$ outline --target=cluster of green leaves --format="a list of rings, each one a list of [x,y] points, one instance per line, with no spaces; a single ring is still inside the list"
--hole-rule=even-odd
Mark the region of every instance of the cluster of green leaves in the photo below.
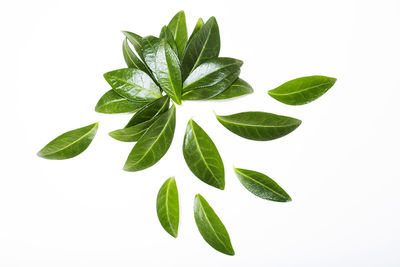
[[[112,88],[102,96],[95,107],[96,112],[111,114],[116,113],[135,113],[125,126],[109,133],[112,138],[125,142],[136,142],[125,163],[124,170],[135,172],[151,167],[159,161],[167,152],[172,142],[175,130],[176,118],[175,104],[179,105],[186,100],[215,100],[228,99],[252,93],[252,87],[239,77],[242,61],[234,58],[219,57],[220,47],[220,38],[217,20],[213,17],[204,22],[200,17],[192,33],[188,38],[185,14],[182,10],[174,16],[167,26],[162,27],[159,37],[151,36],[142,37],[132,32],[123,31],[125,38],[122,46],[123,54],[127,67],[105,73],[104,78]],[[185,161],[192,173],[200,180],[216,188],[223,190],[225,186],[225,170],[223,161],[215,144],[203,128],[191,119],[187,125],[182,148]],[[250,140],[263,141],[273,140],[284,136],[295,130],[302,122],[297,119],[265,112],[251,111],[222,116],[216,114],[216,119],[227,129],[237,135]],[[270,96],[283,103],[291,105],[300,105],[308,103],[320,97],[335,83],[336,79],[323,76],[309,76],[292,80],[268,92]],[[209,204],[201,195],[196,194],[194,204],[194,215],[196,224],[200,233],[206,242],[216,250],[229,255],[235,255],[227,229]],[[98,122],[84,127],[64,133],[46,145],[38,154],[43,158],[60,160],[74,157],[86,150],[96,134]],[[163,228],[173,237],[177,237],[179,225],[179,198],[175,177],[170,177],[161,187],[157,196],[156,207],[158,218]],[[263,199],[279,202],[291,202],[291,197],[273,180],[266,175],[252,170],[233,168],[240,182],[249,192]]]

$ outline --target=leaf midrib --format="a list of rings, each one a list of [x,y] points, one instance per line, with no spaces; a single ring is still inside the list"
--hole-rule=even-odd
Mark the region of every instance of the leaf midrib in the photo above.
[[[217,116],[218,119],[223,121],[227,123],[233,124],[237,124],[243,126],[254,127],[271,128],[283,128],[297,125],[297,123],[290,124],[284,125],[275,125],[277,126],[271,125],[272,126],[266,125],[261,125],[251,124],[247,124],[236,122],[230,121],[225,119],[224,120],[222,116]]]
[[[120,78],[118,78],[114,76],[109,76],[116,80],[120,81],[135,87],[138,87],[148,92],[155,97],[159,97],[159,95],[154,93],[154,92],[142,86],[132,83],[129,82]]]
[[[279,93],[279,92],[277,93],[272,90],[268,92],[273,95],[282,96],[294,94],[299,94],[305,91],[310,90],[317,87],[332,84],[330,83],[334,83],[331,81],[329,82],[323,83],[309,87],[305,88],[301,90],[287,93]]]

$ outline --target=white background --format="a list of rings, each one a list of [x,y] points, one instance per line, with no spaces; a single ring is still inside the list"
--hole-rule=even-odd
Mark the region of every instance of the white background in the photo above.
[[[0,5],[1,48],[0,217],[0,266],[229,266],[400,266],[399,166],[400,30],[400,1],[222,1],[212,0],[190,1],[28,1],[2,1]],[[219,22],[222,44],[221,55],[235,57],[244,60],[241,76],[255,88],[254,94],[236,100],[221,102],[186,102],[178,108],[175,138],[169,151],[159,163],[144,172],[130,173],[122,171],[123,164],[133,144],[119,142],[109,137],[108,132],[123,126],[130,116],[94,113],[95,103],[109,87],[102,77],[106,71],[124,67],[121,47],[123,36],[119,30],[130,30],[141,35],[156,34],[178,10],[185,10],[190,32],[198,17],[216,16]],[[215,142],[224,160],[226,171],[226,190],[220,191],[202,183],[187,168],[180,150],[187,121],[191,117],[205,129]],[[240,138],[223,128],[214,118],[212,110],[222,115],[251,110],[266,111],[303,119],[303,124],[290,135],[272,142],[256,142]],[[293,107],[282,104],[269,97],[267,91],[291,79],[312,74],[320,74],[338,78],[336,85],[325,95],[309,105]],[[228,229],[237,256],[231,257],[216,252],[203,241],[195,226],[192,210],[193,198],[199,192],[209,201]],[[100,121],[99,131],[91,146],[81,156],[65,161],[49,161],[36,157],[36,151],[62,132]],[[177,180],[181,206],[181,219],[178,239],[173,239],[160,227],[155,210],[155,198],[161,184],[173,174]],[[232,172],[232,165],[264,172],[277,181],[294,199],[289,203],[274,203],[256,197],[244,189]]]

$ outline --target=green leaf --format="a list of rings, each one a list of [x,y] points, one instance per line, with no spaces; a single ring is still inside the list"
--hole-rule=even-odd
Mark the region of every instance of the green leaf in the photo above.
[[[251,86],[245,81],[239,78],[225,90],[219,94],[211,98],[211,100],[219,100],[228,99],[241,96],[244,95],[253,93],[253,90]]]
[[[162,30],[161,31],[159,36],[159,40],[165,39],[172,49],[176,55],[177,56],[178,56],[178,52],[176,43],[175,42],[174,37],[172,33],[167,26],[163,26]]]
[[[117,113],[121,113],[134,112],[145,105],[147,103],[145,102],[137,102],[128,100],[125,98],[116,93],[116,92],[112,89],[108,91],[101,97],[96,105],[95,110],[96,112],[110,114]]]
[[[144,58],[142,52],[142,37],[134,33],[126,31],[122,31],[122,32],[133,46],[135,49],[135,50],[141,59],[144,61]]]
[[[151,119],[157,115],[163,113],[168,110],[169,106],[169,98],[168,96],[164,96],[152,102],[147,104],[140,109],[140,110],[136,112],[125,127],[126,128],[133,126]]]
[[[187,45],[193,37],[200,29],[204,24],[204,22],[202,18],[199,18],[192,32],[192,33],[189,38],[186,44],[186,47]]]
[[[157,53],[156,58],[155,73],[158,81],[161,87],[166,94],[175,102],[180,105],[181,103],[181,98],[182,84],[180,66],[179,59],[165,39],[163,39],[159,44]]]
[[[198,31],[188,43],[185,49],[182,61],[182,75],[184,80],[190,73],[193,70],[202,63],[210,59],[218,57],[220,49],[220,38],[218,25],[215,17],[211,17]]]
[[[184,11],[180,11],[172,18],[168,25],[168,28],[171,32],[174,38],[177,47],[178,55],[178,56],[181,61],[183,57],[183,53],[186,45],[187,39],[187,28],[185,15]]]
[[[234,168],[234,170],[239,180],[248,191],[261,198],[268,200],[280,202],[285,202],[292,201],[290,197],[278,184],[269,177],[264,174],[255,171],[249,170],[244,169]]]
[[[301,121],[294,118],[263,112],[244,112],[225,116],[216,115],[219,122],[226,128],[232,132],[242,137],[253,140],[264,141],[276,139],[284,136],[295,130],[301,123]]]
[[[39,156],[46,159],[60,160],[72,158],[80,154],[87,149],[96,134],[98,127],[98,122],[90,125],[67,132],[59,136],[50,142],[36,154]]]
[[[207,243],[212,247],[218,251],[225,254],[230,255],[234,255],[235,253],[232,246],[229,235],[225,227],[217,215],[205,199],[199,194],[196,194],[194,202],[194,214],[196,223],[199,231],[202,236]]]
[[[140,138],[147,130],[156,120],[159,117],[157,116],[154,117],[148,120],[135,125],[130,127],[116,130],[109,133],[110,136],[117,140],[125,142],[135,142],[139,140]]]
[[[299,78],[289,81],[274,89],[269,91],[268,94],[272,97],[281,102],[290,105],[301,105],[306,104],[315,100],[327,92],[336,82],[336,78],[327,77],[325,76],[310,76]]]
[[[147,73],[148,71],[147,67],[144,64],[136,55],[131,49],[128,44],[127,38],[125,38],[123,42],[123,55],[126,63],[129,68],[135,68],[143,71]]]
[[[144,102],[149,102],[159,98],[162,96],[159,88],[154,82],[149,75],[142,71],[137,69],[130,68],[126,68],[109,72],[104,74],[104,77],[111,86],[115,92],[131,101]]]
[[[124,170],[129,171],[139,171],[147,168],[158,162],[165,154],[168,150],[172,142],[175,128],[175,106],[173,105],[169,110],[161,115],[140,138],[129,155],[124,167]]]
[[[161,187],[158,193],[157,198],[157,202],[156,207],[159,220],[163,228],[172,236],[176,238],[178,234],[179,218],[179,203],[178,192],[175,179],[176,178],[172,177],[168,179]]]
[[[231,58],[214,58],[216,59],[211,59],[203,63],[192,72],[183,83],[183,90],[182,99],[187,100],[199,100],[211,98],[223,92],[236,80],[239,75],[241,65],[242,67],[243,62],[239,60]]]
[[[157,37],[151,36],[147,36],[143,38],[142,45],[142,51],[143,57],[145,62],[152,72],[155,72],[156,56],[159,44],[159,40]]]
[[[197,123],[192,120],[189,120],[184,137],[183,148],[183,155],[188,166],[194,175],[204,182],[219,189],[223,190],[225,186],[225,178],[223,162],[215,145],[211,139],[207,134]]]

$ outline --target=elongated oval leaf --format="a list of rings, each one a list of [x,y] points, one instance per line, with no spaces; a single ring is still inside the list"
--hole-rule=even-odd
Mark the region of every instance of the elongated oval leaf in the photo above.
[[[159,116],[155,116],[155,117],[127,128],[120,129],[110,132],[109,135],[115,139],[120,141],[127,142],[135,142],[139,140],[140,138],[156,120]]]
[[[183,57],[183,53],[186,45],[187,39],[187,28],[185,15],[184,11],[180,11],[172,18],[168,25],[168,28],[171,32],[174,38],[177,47],[178,55],[178,56],[181,61]]]
[[[223,92],[236,80],[240,72],[240,68],[243,62],[239,60],[231,58],[215,58],[207,61],[202,64],[192,72],[184,82],[183,85],[183,91],[182,98],[186,100],[198,100],[211,98]]]
[[[165,39],[160,41],[158,48],[155,69],[156,69],[155,73],[158,81],[160,85],[163,90],[172,100],[178,104],[181,104],[181,96],[182,86],[181,73],[179,59]]]
[[[294,118],[263,112],[244,112],[225,116],[216,115],[219,122],[226,128],[232,132],[242,137],[253,140],[264,141],[276,139],[284,136],[295,130],[301,123],[301,121]]]
[[[248,191],[261,198],[268,200],[280,202],[285,202],[292,201],[290,197],[278,184],[269,177],[264,174],[255,171],[249,170],[244,169],[234,168],[234,170],[239,180]]]
[[[157,115],[163,113],[168,110],[169,106],[169,98],[168,96],[164,96],[160,98],[143,106],[141,109],[136,112],[125,127],[126,128],[136,125],[151,119]]]
[[[144,58],[142,52],[142,37],[134,33],[127,31],[122,31],[122,32],[133,46],[135,50],[141,59],[144,61]]]
[[[144,102],[149,102],[159,98],[162,96],[159,88],[154,82],[149,75],[142,71],[137,69],[130,68],[126,68],[109,72],[104,74],[104,77],[111,86],[115,92],[131,101]]]
[[[163,26],[159,36],[159,40],[165,39],[172,49],[178,58],[178,52],[174,37],[172,33],[167,26]]]
[[[95,110],[96,112],[109,114],[118,113],[123,113],[134,112],[139,109],[145,105],[146,105],[146,102],[137,102],[128,100],[125,98],[116,93],[116,92],[112,89],[108,91],[101,97],[96,105]]]
[[[126,63],[129,68],[135,68],[143,71],[147,73],[149,71],[148,70],[144,64],[136,55],[131,49],[129,46],[127,39],[126,37],[123,42],[123,48],[122,46],[123,51],[123,55]]]
[[[204,24],[204,22],[202,18],[199,18],[192,32],[192,33],[189,38],[186,44],[186,47],[187,45],[193,37],[200,29]]]
[[[157,202],[156,207],[159,220],[163,228],[172,236],[176,238],[178,234],[179,218],[179,203],[178,192],[175,179],[174,177],[171,177],[162,185],[158,193],[157,198]]]
[[[194,202],[194,214],[196,223],[199,231],[202,236],[207,243],[212,247],[218,251],[225,254],[230,255],[234,255],[235,253],[232,246],[229,235],[225,227],[217,215],[206,200],[199,194],[196,194]]]
[[[154,36],[147,36],[142,39],[142,51],[143,57],[145,62],[152,72],[155,72],[156,56],[159,44],[159,38],[158,38]]]
[[[59,136],[50,142],[36,154],[43,158],[56,160],[60,160],[72,158],[80,154],[87,149],[96,134],[98,127],[98,122],[90,125],[67,132]]]
[[[225,186],[225,178],[223,162],[215,145],[211,139],[207,134],[197,123],[192,120],[189,120],[184,137],[183,148],[183,155],[188,166],[194,175],[204,182],[217,188],[223,190]]]
[[[169,110],[161,115],[140,138],[130,153],[124,166],[124,170],[129,171],[137,171],[145,169],[157,163],[165,154],[168,150],[172,142],[175,128],[175,106],[173,105]]]
[[[225,90],[219,94],[211,98],[211,100],[219,100],[228,99],[241,96],[244,95],[253,93],[253,90],[251,86],[245,81],[239,78]]]
[[[182,75],[184,80],[189,74],[189,73],[202,63],[209,59],[213,58],[218,57],[220,49],[220,38],[218,25],[215,17],[211,17],[198,31],[188,43],[187,47],[185,49],[182,61]]]
[[[301,105],[306,104],[315,100],[324,94],[335,84],[336,80],[337,79],[329,77],[323,76],[308,76],[299,78],[289,81],[274,89],[269,91],[268,93],[270,96],[283,103],[291,105]]]

